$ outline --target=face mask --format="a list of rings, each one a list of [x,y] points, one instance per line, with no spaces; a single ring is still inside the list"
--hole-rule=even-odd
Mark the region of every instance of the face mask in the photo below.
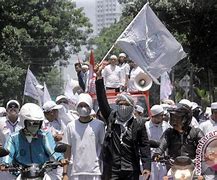
[[[119,120],[123,122],[129,120],[132,116],[132,115],[134,108],[131,106],[122,105],[118,105],[117,108],[117,114],[119,118]]]
[[[79,116],[84,117],[86,117],[90,115],[91,111],[91,109],[87,107],[79,107],[78,106],[77,111],[79,114]]]

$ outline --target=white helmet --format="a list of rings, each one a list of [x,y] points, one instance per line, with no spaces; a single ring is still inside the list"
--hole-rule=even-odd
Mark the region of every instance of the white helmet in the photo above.
[[[43,122],[42,121],[45,119],[43,111],[40,106],[36,105],[38,104],[31,103],[27,103],[23,105],[20,110],[20,122],[23,128],[25,124],[24,125],[25,120],[39,121]]]

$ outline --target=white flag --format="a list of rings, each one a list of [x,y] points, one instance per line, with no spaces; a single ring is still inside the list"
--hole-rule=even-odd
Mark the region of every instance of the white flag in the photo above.
[[[52,100],[50,96],[50,95],[45,82],[44,81],[44,86],[43,99],[43,104],[47,102],[47,101],[51,101]]]
[[[43,91],[42,90],[43,86],[39,84],[39,83],[36,78],[33,74],[29,68],[28,68],[26,77],[24,91],[24,95],[31,97],[36,100],[38,100],[41,105],[41,100],[43,95]]]
[[[131,59],[143,69],[146,73],[150,75],[155,82],[161,76],[163,72],[168,71],[179,61],[187,56],[183,49],[181,45],[166,28],[163,24],[158,18],[149,6],[147,2],[142,9],[128,26],[117,40],[116,42],[122,50],[126,52]]]
[[[77,81],[73,80],[68,77],[67,83],[66,83],[64,95],[69,99],[72,104],[77,104],[78,100],[78,95],[76,92],[74,95],[73,88],[77,85],[78,86],[79,86]],[[76,85],[75,84],[75,82],[76,82],[76,84]]]
[[[172,85],[170,79],[170,78],[167,72],[164,72],[161,76],[160,92],[160,100],[169,99],[169,97],[172,93]]]

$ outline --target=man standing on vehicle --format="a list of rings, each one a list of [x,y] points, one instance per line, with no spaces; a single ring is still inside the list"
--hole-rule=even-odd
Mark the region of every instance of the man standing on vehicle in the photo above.
[[[142,162],[143,170],[142,175],[144,175],[146,180],[150,176],[151,162],[151,158],[149,142],[144,122],[135,119],[133,114],[134,110],[134,101],[132,97],[127,93],[122,93],[117,96],[116,100],[117,110],[113,111],[110,107],[107,100],[102,76],[101,72],[102,70],[102,66],[96,68],[96,73],[97,77],[96,84],[96,91],[99,108],[102,114],[106,121],[107,129],[103,146],[102,157],[104,165],[103,172],[103,179],[116,180],[118,179],[123,180],[138,180],[140,173],[140,159]]]

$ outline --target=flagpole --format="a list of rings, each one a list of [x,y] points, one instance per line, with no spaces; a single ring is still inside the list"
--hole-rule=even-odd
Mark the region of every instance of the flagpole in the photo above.
[[[23,91],[22,104],[24,104],[25,96]],[[27,72],[28,74],[28,70],[30,67],[30,65],[28,65]],[[25,88],[24,87],[24,89],[25,89]]]
[[[116,41],[109,50],[103,58],[99,64],[100,66],[102,64],[105,59],[114,47],[116,45],[117,39]]]

